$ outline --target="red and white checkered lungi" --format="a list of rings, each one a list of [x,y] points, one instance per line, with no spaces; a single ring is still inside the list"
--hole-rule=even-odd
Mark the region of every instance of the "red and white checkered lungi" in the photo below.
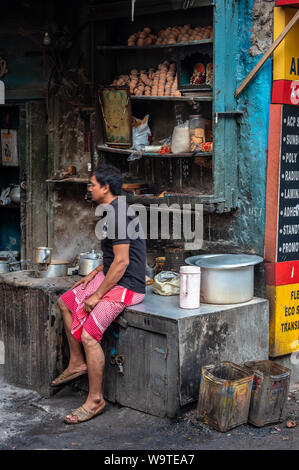
[[[73,321],[71,331],[72,335],[80,342],[83,328],[91,336],[99,342],[100,342],[105,331],[121,312],[128,306],[140,303],[144,298],[145,294],[137,293],[130,290],[122,286],[116,285],[105,294],[100,301],[90,313],[86,312],[83,307],[86,299],[95,293],[105,278],[104,272],[100,272],[95,276],[93,280],[89,282],[85,289],[82,289],[82,284],[73,289],[69,290],[62,295],[61,298],[72,313]]]

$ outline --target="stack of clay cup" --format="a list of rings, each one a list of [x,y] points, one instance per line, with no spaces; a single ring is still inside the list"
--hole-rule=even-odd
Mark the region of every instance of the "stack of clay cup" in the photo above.
[[[151,30],[149,27],[145,27],[143,31],[136,33],[132,34],[128,39],[128,46],[147,46],[155,44],[157,37],[156,35],[151,34]]]
[[[165,29],[160,30],[157,35],[154,35],[149,27],[144,28],[144,30],[133,34],[128,38],[128,46],[139,46],[164,45],[187,42],[199,41],[203,39],[208,39],[213,37],[213,26],[204,26],[206,27],[199,26],[192,28],[189,23],[183,26],[179,26],[169,27]]]
[[[181,96],[181,92],[177,89],[178,86],[176,70],[176,64],[165,61],[158,65],[157,69],[151,68],[148,70],[142,70],[132,69],[129,75],[121,75],[116,79],[115,79],[111,85],[117,87],[126,85],[129,86],[131,95],[140,96]]]

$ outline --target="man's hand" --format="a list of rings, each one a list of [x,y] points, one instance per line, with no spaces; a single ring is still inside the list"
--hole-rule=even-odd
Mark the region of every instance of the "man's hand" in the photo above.
[[[99,302],[101,299],[101,297],[97,294],[95,293],[87,299],[86,300],[84,304],[84,310],[88,313],[90,313],[95,307]]]
[[[82,289],[85,289],[89,282],[95,277],[96,273],[91,272],[80,280],[75,283],[72,287],[72,289],[73,289],[78,286],[82,284]]]

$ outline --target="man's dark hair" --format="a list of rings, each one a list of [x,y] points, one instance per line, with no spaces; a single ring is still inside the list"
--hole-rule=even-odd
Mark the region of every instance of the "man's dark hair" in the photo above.
[[[121,195],[122,191],[122,187],[123,179],[120,170],[112,165],[106,164],[102,164],[93,172],[98,182],[101,186],[105,185],[109,185],[111,193],[116,196]]]

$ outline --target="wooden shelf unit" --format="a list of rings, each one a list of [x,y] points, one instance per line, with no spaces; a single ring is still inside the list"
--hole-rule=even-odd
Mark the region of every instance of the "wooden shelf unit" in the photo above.
[[[238,139],[241,121],[238,106],[233,96],[237,78],[237,61],[231,59],[237,56],[238,44],[236,38],[240,13],[232,1],[194,0],[189,8],[183,9],[183,2],[172,0],[164,2],[141,0],[135,6],[135,16],[133,24],[128,21],[130,10],[130,2],[120,2],[117,10],[114,3],[92,7],[91,11],[95,22],[95,83],[109,85],[119,74],[128,74],[132,68],[139,70],[153,68],[164,61],[177,62],[177,68],[187,57],[192,64],[199,62],[208,63],[209,59],[213,62],[213,86],[205,90],[199,85],[184,90],[186,80],[185,75],[190,76],[188,59],[180,76],[184,81],[179,88],[182,95],[178,97],[164,96],[131,96],[132,115],[141,119],[148,114],[153,143],[169,139],[181,113],[183,123],[191,114],[202,114],[204,118],[210,120],[213,134],[213,151],[194,154],[166,154],[162,155],[140,152],[141,159],[127,162],[125,157],[134,152],[130,149],[110,149],[104,144],[101,122],[98,127],[99,131],[96,148],[101,159],[120,167],[121,171],[135,177],[145,174],[150,182],[169,186],[169,192],[179,190],[181,199],[198,187],[201,200],[212,201],[219,205],[217,212],[228,212],[238,207],[239,186],[238,165],[239,154]],[[141,46],[128,46],[126,43],[129,36],[145,27],[150,27],[154,33],[166,28],[189,23],[192,27],[213,25],[213,38],[182,43]],[[100,67],[101,61],[106,67]],[[227,35],[228,29],[233,34]]]
[[[134,51],[142,50],[165,49],[174,49],[182,47],[191,46],[196,46],[204,44],[213,44],[213,38],[203,39],[204,40],[186,42],[170,44],[164,44],[144,46],[138,46],[116,45],[97,45],[95,49],[102,51]]]
[[[192,103],[199,102],[203,102],[207,101],[208,102],[213,100],[212,95],[199,95],[197,96],[189,94],[189,96],[171,97],[173,96],[145,96],[143,95],[139,96],[135,95],[131,95],[131,100],[135,101],[160,101],[187,102]]]
[[[171,153],[167,154],[163,154],[144,152],[132,149],[119,149],[110,147],[103,145],[97,145],[97,150],[99,151],[113,153],[121,155],[127,156],[133,153],[140,155],[141,157],[150,158],[178,158],[182,159],[183,158],[192,159],[197,156],[211,157],[213,153],[209,152],[197,152],[196,154],[190,153],[185,153],[175,154]]]

